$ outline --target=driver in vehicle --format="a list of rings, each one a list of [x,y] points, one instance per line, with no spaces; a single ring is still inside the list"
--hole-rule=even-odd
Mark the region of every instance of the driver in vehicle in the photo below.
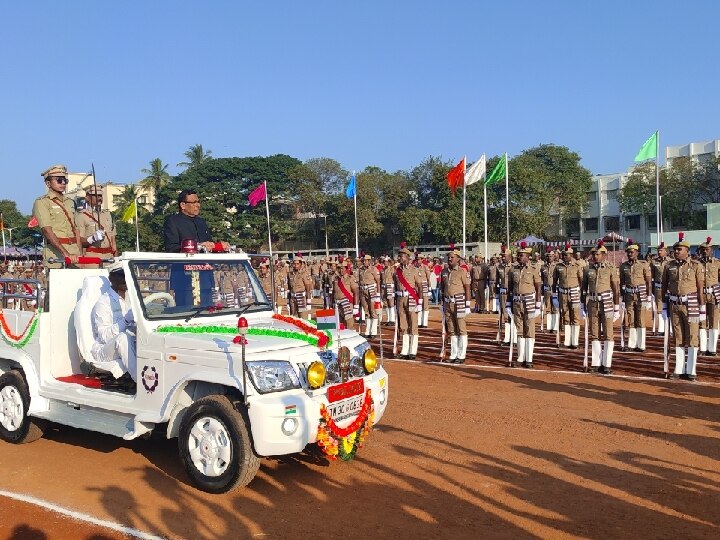
[[[116,379],[127,373],[134,381],[136,377],[136,353],[135,320],[131,309],[125,299],[127,288],[123,268],[119,267],[111,270],[108,277],[112,288],[102,294],[92,309],[91,317],[95,342],[92,348],[92,355],[97,362],[116,364],[109,370]]]

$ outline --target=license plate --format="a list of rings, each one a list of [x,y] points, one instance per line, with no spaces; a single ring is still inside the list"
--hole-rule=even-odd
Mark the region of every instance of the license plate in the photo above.
[[[357,415],[361,409],[364,395],[360,395],[349,399],[330,404],[327,408],[331,416],[335,422],[338,422]]]
[[[364,379],[356,379],[354,380],[332,386],[328,388],[327,395],[328,401],[332,403],[352,397],[364,393]]]

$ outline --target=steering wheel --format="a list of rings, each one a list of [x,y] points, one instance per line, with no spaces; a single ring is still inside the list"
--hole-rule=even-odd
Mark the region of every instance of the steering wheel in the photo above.
[[[170,293],[164,292],[156,292],[147,296],[143,299],[145,306],[158,300],[167,300],[167,307],[175,307],[176,303],[174,297]]]

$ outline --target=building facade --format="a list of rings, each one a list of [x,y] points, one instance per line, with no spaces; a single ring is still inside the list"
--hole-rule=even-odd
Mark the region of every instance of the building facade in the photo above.
[[[94,185],[94,179],[92,173],[69,173],[68,178],[69,182],[66,190],[66,194],[77,202],[85,199],[86,190],[90,187]],[[102,189],[103,199],[103,208],[114,212],[122,199],[122,194],[127,187],[135,184],[120,184],[109,181],[109,182],[97,184]],[[136,184],[138,196],[138,204],[150,210],[153,208],[155,200],[154,189],[147,190]]]

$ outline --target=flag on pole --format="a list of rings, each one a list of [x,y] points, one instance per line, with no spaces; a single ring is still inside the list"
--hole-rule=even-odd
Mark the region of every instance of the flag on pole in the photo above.
[[[452,194],[454,195],[458,187],[462,186],[465,182],[465,158],[462,158],[458,164],[449,171],[447,176],[448,180],[448,184]]]
[[[350,199],[354,198],[356,195],[356,177],[353,173],[350,177],[349,183],[346,189],[346,196],[349,200]]]
[[[27,225],[28,228],[36,227],[40,224],[35,216],[32,216]]]
[[[335,311],[334,309],[324,309],[316,311],[317,330],[333,330],[337,328],[336,324]]]
[[[255,207],[259,202],[265,200],[267,195],[265,182],[261,184],[249,194],[248,199],[251,207]]]
[[[486,179],[485,182],[485,186],[490,186],[494,184],[499,180],[504,179],[506,171],[507,164],[506,160],[506,156],[503,156]]]
[[[0,215],[0,231],[4,231],[4,219],[1,213]]]
[[[643,145],[640,150],[635,157],[634,160],[636,162],[644,161],[650,159],[655,159],[657,156],[657,131],[649,137]]]
[[[123,214],[121,220],[128,223],[133,223],[133,222],[137,216],[137,200],[133,200],[133,201],[127,208]]]
[[[465,177],[465,185],[468,186],[473,184],[481,180],[486,174],[486,158],[484,154],[467,170]]]

